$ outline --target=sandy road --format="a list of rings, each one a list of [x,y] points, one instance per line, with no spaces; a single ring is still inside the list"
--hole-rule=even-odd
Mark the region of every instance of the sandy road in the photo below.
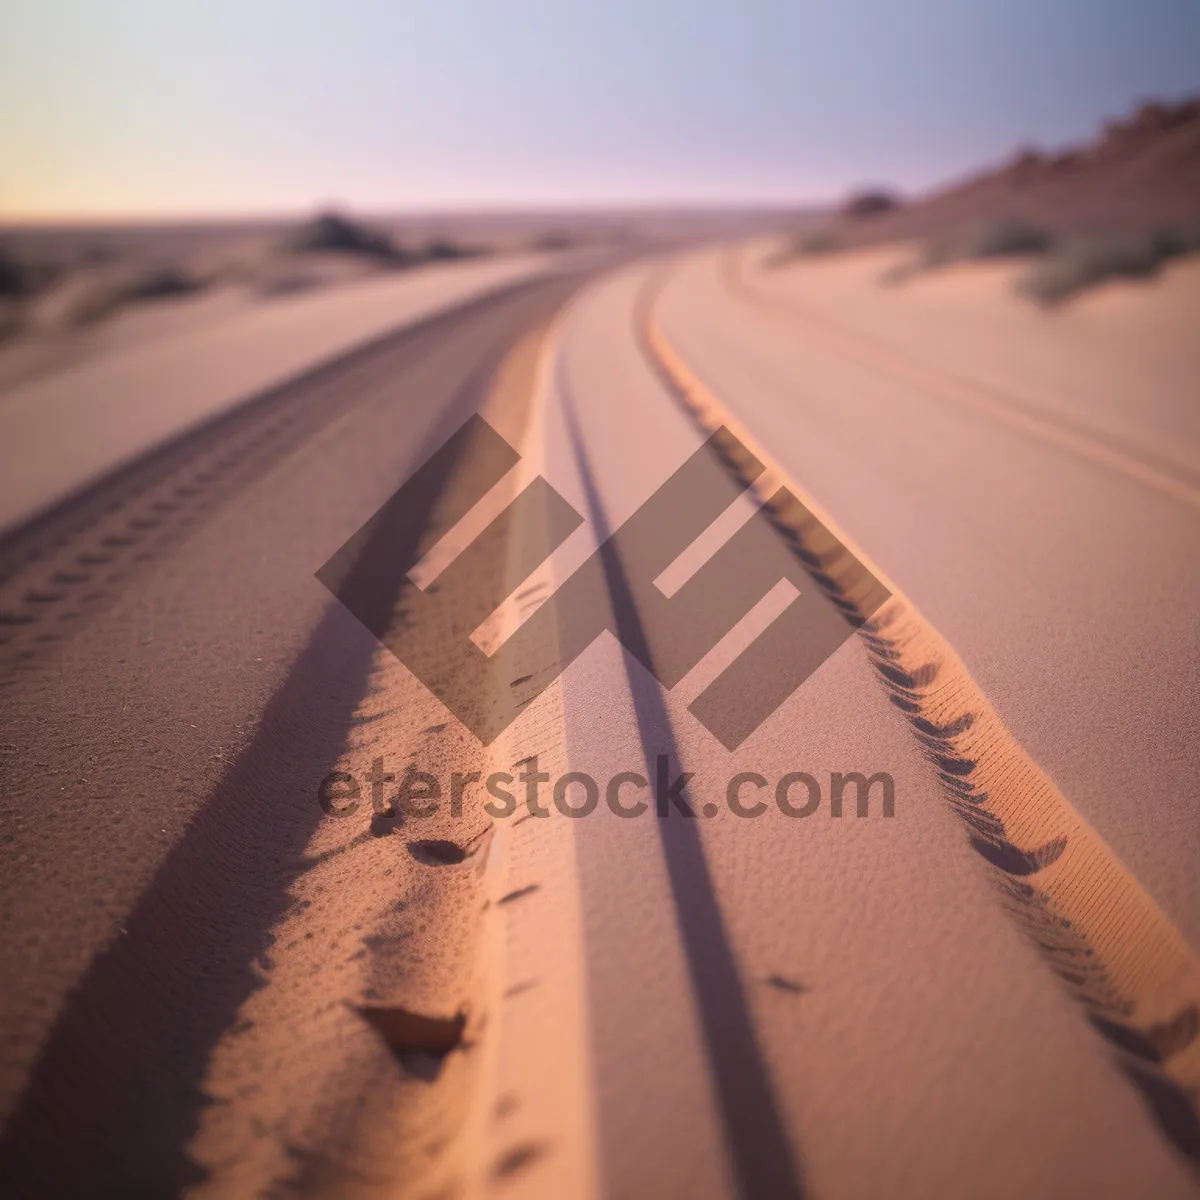
[[[202,1178],[217,1158],[246,1160],[262,1177],[303,1170],[298,1156],[323,1140],[312,1129],[314,1096],[341,1094],[317,1064],[347,1060],[347,1039],[378,1059],[374,1036],[355,1017],[323,1032],[322,1013],[339,1012],[344,998],[387,993],[402,960],[435,960],[433,973],[404,968],[435,991],[442,974],[453,980],[458,933],[436,917],[466,884],[440,883],[393,838],[366,839],[352,873],[374,882],[355,901],[334,856],[323,879],[311,844],[324,823],[335,843],[361,837],[367,822],[329,822],[316,802],[318,784],[349,746],[367,744],[380,715],[361,711],[374,695],[391,699],[397,766],[445,712],[414,680],[397,693],[377,645],[313,577],[317,566],[481,403],[501,358],[579,284],[576,276],[518,286],[371,345],[142,462],[7,544],[4,752],[3,995],[2,1174],[26,1195],[166,1195]],[[253,1019],[241,1012],[270,974],[289,915],[321,906],[326,914],[293,936],[302,943],[317,928],[330,987],[284,994],[280,1011]],[[208,1095],[260,1089],[266,1077],[306,1099],[290,1125],[270,1103],[242,1116],[233,1134],[189,1158]],[[235,1082],[209,1077],[209,1058],[237,1022],[286,1028],[285,1042],[244,1050]],[[388,947],[410,918],[430,931],[389,957]],[[265,1138],[284,1164],[254,1156]]]
[[[663,299],[662,320],[690,364],[854,538],[961,652],[1020,740],[1116,847],[1196,948],[1200,948],[1200,912],[1185,864],[1200,855],[1200,830],[1191,803],[1200,749],[1193,713],[1196,700],[1195,544],[1200,463],[1188,438],[1175,435],[1187,404],[1160,414],[1156,380],[1123,379],[1115,391],[1125,405],[1123,429],[1139,420],[1141,437],[1126,436],[1126,462],[1106,462],[1112,427],[1067,385],[1058,390],[1081,411],[1068,417],[1049,409],[1038,426],[1021,424],[1025,411],[986,406],[986,388],[964,397],[948,387],[956,377],[936,368],[913,374],[913,363],[837,325],[815,329],[769,274],[749,275],[750,293],[730,286],[728,256],[695,263]],[[1026,342],[1013,336],[1008,353],[1022,367]],[[1162,463],[1151,446],[1170,446],[1173,462]],[[1128,800],[1137,795],[1154,798],[1149,807]],[[1080,444],[1057,439],[1068,428]]]
[[[478,303],[299,384],[255,413],[142,464],[79,509],[15,542],[5,610],[16,614],[7,661],[5,827],[6,1013],[0,1164],[25,1194],[615,1195],[620,1197],[1187,1196],[1194,1170],[1000,897],[868,654],[852,639],[732,752],[687,707],[787,603],[774,591],[670,692],[609,635],[601,635],[487,752],[317,584],[311,573],[489,395],[491,418],[584,520],[521,592],[528,615],[704,441],[647,343],[645,299],[663,264],[626,266],[587,285],[556,318],[549,340],[528,339],[578,283],[545,281]],[[774,321],[729,288],[718,253],[670,263],[653,317],[680,359],[947,637],[1009,728],[1181,932],[1185,964],[1200,941],[1188,864],[1197,850],[1187,782],[1196,767],[1193,508],[1099,462],[940,398],[803,333],[783,309]],[[412,822],[362,811],[335,821],[313,801],[325,772],[412,761],[426,771],[519,769],[535,755],[547,776],[691,775],[685,792],[696,816],[515,814],[492,828],[479,809]],[[399,1065],[357,1010],[366,1004],[465,1018],[466,1043],[437,1066],[408,1054]],[[825,789],[810,817],[731,812],[726,784],[739,771],[769,781],[806,771]],[[607,562],[603,583],[621,641],[656,656],[654,624],[631,602],[631,563]],[[895,810],[831,816],[832,774],[889,775]],[[55,608],[78,614],[70,637],[38,641]],[[55,578],[120,567],[130,573],[94,596],[91,581]],[[753,510],[726,478],[733,527]],[[446,842],[463,851],[457,864],[421,848]],[[1155,820],[1129,797],[1154,796]],[[1144,618],[1168,606],[1180,623]]]
[[[566,760],[597,778],[651,768],[661,753],[694,775],[689,794],[717,814],[698,822],[577,821],[575,860],[585,934],[589,1048],[595,1082],[594,1136],[612,1195],[871,1195],[981,1195],[1190,1194],[1191,1117],[1156,1116],[1003,904],[943,796],[937,775],[877,681],[863,647],[847,644],[738,750],[727,754],[687,709],[707,683],[779,611],[768,602],[667,696],[614,642],[597,643],[564,680]],[[1184,935],[1171,961],[1193,982],[1175,994],[1186,1043],[1194,1043],[1195,894],[1188,865],[1194,858],[1194,621],[1135,620],[1165,602],[1191,612],[1195,510],[1175,497],[968,411],[962,413],[811,341],[787,316],[771,325],[725,286],[717,253],[670,271],[656,314],[670,342],[735,415],[948,635],[1011,729]],[[648,267],[599,283],[572,307],[547,417],[546,475],[596,529],[616,529],[702,439],[668,394],[639,341]],[[896,782],[896,818],[830,821],[828,798],[812,819],[736,818],[725,808],[725,782],[741,770],[773,780],[798,769],[828,780],[831,771],[888,772]],[[1155,820],[1130,798],[1151,783]],[[512,837],[539,837],[535,821]]]

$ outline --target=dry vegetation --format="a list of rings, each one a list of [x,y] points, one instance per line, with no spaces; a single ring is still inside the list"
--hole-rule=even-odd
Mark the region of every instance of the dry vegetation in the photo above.
[[[921,246],[913,259],[888,273],[885,283],[900,283],[919,274],[960,262],[1012,258],[1032,260],[1017,284],[1023,295],[1045,305],[1057,304],[1110,278],[1151,279],[1167,261],[1200,251],[1200,97],[1171,104],[1145,103],[1127,120],[1109,122],[1095,142],[1052,153],[1025,147],[1005,165],[906,205],[883,189],[853,196],[824,227],[799,233],[776,261],[890,241],[917,240]]]
[[[477,256],[493,248],[486,243],[461,241],[443,235],[405,243],[388,234],[333,211],[321,213],[297,228],[230,226],[125,229],[12,231],[0,239],[0,337],[22,331],[51,332],[94,325],[135,304],[191,297],[226,284],[267,296],[333,284],[377,272],[402,270],[430,262]]]

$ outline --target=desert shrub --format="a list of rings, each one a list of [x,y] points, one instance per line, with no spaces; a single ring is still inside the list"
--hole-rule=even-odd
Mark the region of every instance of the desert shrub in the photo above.
[[[764,261],[764,266],[770,268],[783,267],[798,257],[818,256],[835,252],[843,248],[838,238],[830,230],[818,230],[795,234]]]
[[[132,277],[118,289],[124,301],[151,300],[190,294],[202,289],[203,282],[178,266],[157,266],[148,268]]]
[[[461,243],[446,239],[436,239],[427,243],[421,256],[430,261],[438,261],[462,259],[481,256],[484,252],[482,248]]]
[[[882,274],[880,282],[886,285],[903,284],[925,272],[955,263],[1005,258],[1046,253],[1055,243],[1054,236],[1043,228],[1021,220],[1002,220],[981,225],[928,242],[910,259],[893,265]]]
[[[20,332],[24,328],[26,320],[26,314],[23,306],[20,301],[14,298],[6,297],[0,299],[0,343]]]
[[[269,272],[251,280],[252,285],[257,293],[266,297],[288,295],[311,290],[324,286],[327,282],[319,273],[302,270],[289,271],[283,270]]]
[[[1004,220],[982,227],[966,236],[963,247],[965,257],[973,259],[998,258],[1042,253],[1053,247],[1054,237],[1050,232],[1036,225],[1020,220]]]
[[[1181,256],[1200,251],[1200,220],[1189,224],[1158,229],[1154,234],[1166,258]]]
[[[1153,277],[1167,260],[1200,250],[1200,225],[1188,227],[1091,236],[1068,241],[1056,252],[1047,256],[1018,281],[1019,290],[1046,306],[1056,304],[1109,278],[1145,279]]]
[[[1003,258],[1045,253],[1054,245],[1054,236],[1046,230],[1029,222],[1018,220],[1001,220],[973,228],[952,236],[935,240],[924,248],[921,261],[924,268],[933,268],[959,262]]]
[[[70,298],[64,310],[67,323],[76,326],[91,325],[106,319],[127,305],[190,295],[203,289],[207,282],[174,265],[159,265],[110,274],[86,282]]]
[[[295,233],[288,243],[290,249],[300,253],[321,251],[359,254],[393,264],[407,262],[412,258],[384,234],[361,225],[336,212],[321,213]]]
[[[797,236],[790,245],[790,252],[795,255],[802,256],[818,255],[830,253],[840,250],[842,246],[838,238],[830,230],[819,230]]]
[[[0,296],[21,296],[32,290],[28,271],[24,263],[5,247],[0,247]]]
[[[86,326],[93,325],[108,318],[122,306],[126,298],[123,287],[107,281],[99,281],[91,285],[82,287],[77,293],[73,293],[62,311],[65,324],[69,326]]]
[[[1003,172],[1009,177],[1018,181],[1037,177],[1044,174],[1047,168],[1048,162],[1047,156],[1036,147],[1026,146],[1017,151]]]
[[[876,188],[864,190],[851,195],[843,205],[841,211],[844,216],[855,219],[875,217],[898,209],[902,204],[900,197],[891,191]]]
[[[889,287],[902,285],[907,283],[927,269],[927,265],[921,257],[911,257],[890,265],[879,274],[878,281],[880,285]]]
[[[534,250],[545,251],[558,251],[570,248],[574,243],[573,236],[564,230],[558,229],[551,229],[537,235],[531,243]]]

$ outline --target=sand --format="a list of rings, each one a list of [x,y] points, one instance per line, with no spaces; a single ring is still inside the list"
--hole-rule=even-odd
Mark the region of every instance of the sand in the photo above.
[[[0,465],[0,529],[10,529],[51,507],[69,494],[173,437],[332,358],[391,331],[548,270],[552,256],[526,255],[420,268],[393,276],[379,274],[336,288],[216,311],[214,300],[163,328],[76,365],[9,388],[0,398],[0,444],[7,448]]]
[[[1193,1084],[1195,1043],[1184,1044],[1200,931],[1192,866],[1198,853],[1190,783],[1196,770],[1194,417],[1185,398],[1197,368],[1186,319],[1196,280],[1183,266],[1153,287],[1107,289],[1048,316],[1010,294],[1010,269],[960,269],[886,289],[876,280],[903,247],[766,270],[762,243],[622,266],[589,283],[553,318],[571,288],[546,283],[328,377],[359,398],[311,429],[139,568],[58,647],[41,647],[9,693],[19,769],[12,976],[23,980],[8,1021],[6,1164],[152,1187],[185,1182],[196,1195],[464,1196],[1188,1196],[1194,1188],[1185,1134],[1154,1112],[1080,999],[1165,1048],[1150,1075]],[[715,420],[733,422],[771,458],[772,478],[822,508],[890,584],[900,617],[843,646],[735,751],[725,750],[687,707],[776,613],[762,603],[669,693],[605,633],[489,747],[481,747],[322,590],[311,574],[467,414],[481,406],[523,455],[505,495],[540,473],[586,521],[528,582],[489,638],[528,614],[701,443]],[[312,802],[321,776],[384,758],[438,772],[512,770],[535,754],[545,772],[654,773],[659,756],[694,776],[687,795],[716,815],[678,819],[485,817],[477,806],[421,826],[360,810],[338,819]],[[734,815],[726,800],[732,774],[886,772],[894,783],[895,812]],[[976,717],[978,730],[940,734],[962,780],[993,793],[968,827],[896,695],[933,727]],[[1050,936],[1104,969],[1064,985]],[[1022,882],[1048,899],[1049,926],[1034,922]],[[971,845],[988,820],[1003,822],[1008,844]],[[545,653],[505,689],[556,667]],[[1106,912],[1120,901],[1129,924],[1115,932]]]

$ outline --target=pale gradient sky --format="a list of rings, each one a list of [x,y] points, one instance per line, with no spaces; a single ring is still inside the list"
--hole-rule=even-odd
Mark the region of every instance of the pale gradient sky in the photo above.
[[[0,216],[283,210],[334,200],[370,209],[687,200],[819,201],[867,180],[919,188],[995,158],[1025,140],[1054,144],[1091,134],[1099,120],[1150,94],[1177,95],[1200,88],[1200,0],[692,0],[613,0],[592,4],[537,0],[0,0]]]

